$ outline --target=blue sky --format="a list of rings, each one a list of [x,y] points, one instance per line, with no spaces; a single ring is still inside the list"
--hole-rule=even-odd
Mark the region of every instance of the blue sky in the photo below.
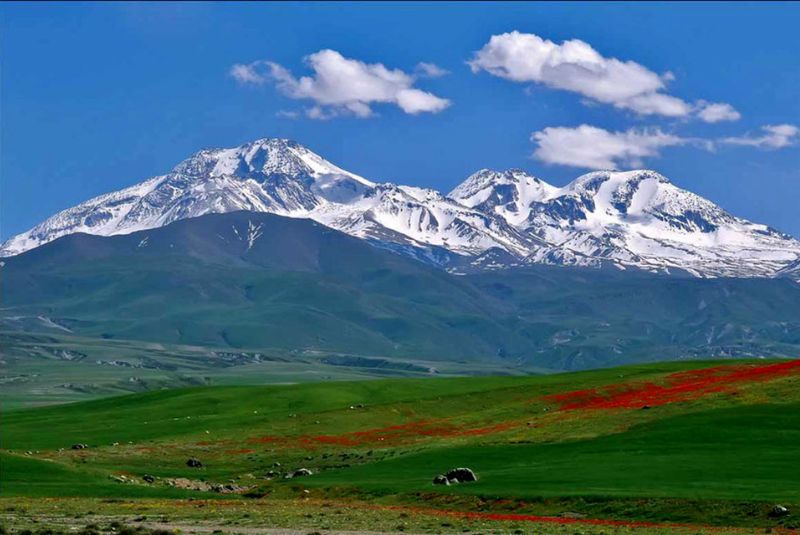
[[[800,31],[800,4],[652,4],[455,4],[134,4],[1,4],[0,185],[0,234],[4,238],[25,230],[60,209],[166,171],[201,147],[232,146],[261,137],[291,137],[342,167],[372,179],[433,187],[447,191],[479,168],[522,168],[559,186],[595,166],[656,168],[679,185],[709,198],[734,213],[800,236],[800,150],[795,127],[800,125]],[[433,72],[419,67],[422,61],[448,73]]]

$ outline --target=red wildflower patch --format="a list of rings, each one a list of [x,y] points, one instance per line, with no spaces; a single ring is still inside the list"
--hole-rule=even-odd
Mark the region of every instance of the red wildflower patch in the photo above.
[[[326,444],[346,447],[367,446],[371,447],[392,446],[409,443],[427,437],[443,438],[480,436],[502,432],[514,428],[517,424],[513,422],[505,422],[483,427],[463,427],[444,421],[419,421],[337,435],[304,435],[296,437],[262,436],[248,439],[248,444],[263,444],[267,443],[291,446],[313,447]]]
[[[515,427],[515,423],[507,422],[485,427],[464,428],[446,422],[434,421],[419,421],[409,423],[337,435],[302,436],[298,439],[302,444],[311,445],[315,443],[332,444],[343,446],[365,446],[396,445],[411,442],[421,437],[448,437],[479,436],[501,432]]]
[[[231,444],[235,442],[231,440],[206,440],[200,441],[195,443],[196,446],[216,446],[220,445]]]
[[[374,508],[398,511],[404,511],[427,515],[459,518],[473,520],[508,521],[545,523],[567,525],[577,524],[616,527],[641,528],[698,528],[696,525],[673,523],[659,523],[643,521],[633,521],[605,519],[546,516],[512,513],[476,512],[446,510],[399,506],[374,506]]]
[[[227,454],[234,455],[238,455],[255,453],[256,450],[252,449],[248,449],[244,448],[246,449],[238,449],[228,450],[224,452]]]
[[[248,443],[253,444],[259,444],[274,443],[282,441],[286,439],[283,437],[264,435],[266,436],[255,437],[248,439]]]
[[[694,400],[710,394],[724,392],[735,392],[735,386],[751,383],[762,382],[800,373],[800,359],[775,364],[763,365],[750,365],[720,366],[674,373],[665,377],[663,384],[648,382],[613,384],[597,389],[589,389],[556,394],[544,397],[546,401],[558,403],[561,410],[590,409],[608,409],[619,408],[628,409],[664,405],[670,403]]]

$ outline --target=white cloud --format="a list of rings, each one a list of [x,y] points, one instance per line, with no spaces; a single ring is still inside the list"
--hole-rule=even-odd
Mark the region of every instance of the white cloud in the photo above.
[[[548,127],[531,135],[531,140],[537,144],[533,156],[547,163],[594,169],[615,169],[624,166],[640,167],[644,158],[659,156],[660,149],[671,146],[682,145],[692,142],[692,140],[665,133],[658,129],[630,129],[619,133],[584,124],[577,127]]]
[[[646,93],[634,96],[618,107],[628,108],[642,115],[653,115],[653,114],[671,117],[683,117],[691,113],[691,107],[684,101],[679,98],[669,95],[661,93]]]
[[[537,144],[533,156],[546,163],[594,169],[617,169],[623,167],[642,167],[644,159],[660,156],[661,149],[673,146],[689,145],[708,151],[714,151],[721,144],[755,147],[763,149],[780,149],[800,144],[800,127],[788,124],[762,126],[763,134],[758,136],[750,135],[724,138],[716,140],[691,137],[682,137],[667,133],[657,128],[643,129],[631,129],[615,132],[584,124],[577,127],[547,127],[531,134],[531,141]]]
[[[670,117],[687,117],[700,110],[683,100],[665,93],[666,83],[675,79],[674,74],[668,71],[661,76],[636,62],[604,57],[587,43],[579,40],[570,40],[557,44],[533,34],[513,32],[493,36],[473,57],[468,63],[475,74],[482,70],[496,76],[516,82],[534,82],[558,89],[574,92],[594,101],[612,105],[618,108],[631,110],[642,115],[658,115]],[[716,108],[706,112],[706,116],[719,120],[731,120],[718,118],[723,110],[727,112],[726,117],[731,117],[735,110],[727,104],[715,104]]]
[[[245,65],[237,64],[232,67],[230,73],[239,83],[254,84],[275,83],[279,90],[290,98],[313,101],[314,105],[305,112],[308,117],[316,119],[328,119],[342,115],[353,115],[357,117],[369,117],[373,115],[371,105],[377,103],[395,104],[408,114],[435,113],[442,111],[450,105],[450,101],[414,87],[415,77],[398,69],[390,69],[379,63],[368,64],[361,61],[344,57],[337,51],[326,49],[307,56],[304,60],[314,74],[296,78],[291,72],[279,64],[267,61],[259,61]]]
[[[278,117],[283,118],[292,119],[296,119],[300,116],[299,112],[292,110],[280,110],[274,114]]]
[[[234,64],[229,71],[229,74],[240,83],[245,84],[260,84],[265,82],[266,78],[258,72],[258,67],[265,62],[256,62],[249,64]]]
[[[415,71],[419,77],[436,78],[444,76],[450,72],[442,68],[435,64],[426,62],[421,62],[416,65]]]
[[[749,146],[760,148],[773,149],[778,149],[790,146],[795,144],[799,141],[800,133],[800,129],[796,126],[788,124],[782,124],[778,125],[766,125],[761,128],[765,132],[759,136],[748,135],[736,137],[730,137],[720,140],[721,143],[732,145]]]
[[[742,115],[729,104],[725,103],[708,103],[701,100],[698,104],[698,110],[697,114],[700,119],[708,123],[715,123],[723,121],[738,121]]]

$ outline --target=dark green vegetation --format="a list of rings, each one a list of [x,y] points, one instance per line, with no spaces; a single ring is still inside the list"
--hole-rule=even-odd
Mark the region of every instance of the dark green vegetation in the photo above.
[[[703,280],[607,270],[540,267],[456,276],[308,221],[241,212],[183,220],[162,228],[111,238],[74,234],[5,261],[0,273],[3,308],[0,312],[0,340],[3,346],[3,399],[8,403],[65,401],[122,392],[201,384],[292,382],[315,379],[429,375],[433,369],[442,374],[526,373],[553,370],[570,370],[665,359],[800,355],[800,286],[789,280]]]
[[[800,505],[796,476],[800,469],[796,448],[800,435],[800,364],[784,361],[739,361],[723,365],[707,362],[663,363],[548,376],[411,379],[252,387],[202,387],[136,394],[73,404],[7,412],[3,421],[0,495],[6,504],[28,503],[30,497],[84,497],[74,504],[91,504],[89,498],[118,498],[149,507],[155,498],[162,510],[179,497],[199,499],[223,518],[229,508],[254,514],[278,503],[318,511],[312,514],[286,513],[296,525],[318,526],[331,520],[308,520],[338,507],[414,512],[416,529],[446,531],[463,529],[464,517],[443,527],[427,521],[466,511],[484,515],[474,522],[505,522],[504,514],[604,519],[626,522],[628,528],[656,529],[635,522],[678,523],[748,527],[794,526],[794,516],[770,518],[770,507],[781,502],[795,512]],[[459,465],[476,470],[479,482],[444,487],[431,485],[434,476]],[[298,468],[309,468],[314,475],[285,479]],[[193,513],[182,506],[169,514],[176,519]],[[215,485],[232,484],[232,493],[214,492]],[[190,456],[203,462],[200,469],[185,465]],[[69,449],[75,443],[86,443],[87,449]]]

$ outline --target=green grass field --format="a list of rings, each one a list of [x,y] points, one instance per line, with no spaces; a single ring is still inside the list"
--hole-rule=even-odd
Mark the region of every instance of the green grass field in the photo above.
[[[481,375],[498,375],[543,373],[549,371],[531,367],[499,362],[473,362],[388,359],[379,356],[342,354],[319,351],[288,351],[260,348],[224,348],[204,346],[194,346],[82,337],[68,332],[6,331],[0,325],[0,346],[3,350],[0,378],[0,402],[5,410],[88,400],[130,393],[206,385],[278,384],[385,378]]]
[[[0,462],[0,508],[5,507],[5,521],[17,526],[30,516],[83,518],[88,512],[118,515],[153,509],[175,521],[202,519],[193,504],[202,503],[218,512],[213,518],[317,529],[357,527],[375,516],[368,528],[395,532],[399,522],[410,532],[531,529],[536,525],[576,533],[643,531],[676,530],[675,523],[688,524],[690,532],[737,527],[748,530],[794,527],[794,510],[800,511],[800,456],[800,367],[793,361],[746,361],[663,363],[557,375],[327,382],[295,385],[203,387],[148,392],[64,405],[9,411],[3,415]],[[434,487],[433,477],[459,465],[475,470],[478,482]],[[769,516],[770,508],[780,502],[793,513],[779,519]],[[199,488],[203,485],[232,485],[234,492],[221,493]],[[287,479],[285,475],[306,467],[313,475]],[[330,519],[330,508],[359,512]],[[189,456],[202,460],[201,469],[186,466]],[[75,443],[88,444],[87,449],[69,449]]]

